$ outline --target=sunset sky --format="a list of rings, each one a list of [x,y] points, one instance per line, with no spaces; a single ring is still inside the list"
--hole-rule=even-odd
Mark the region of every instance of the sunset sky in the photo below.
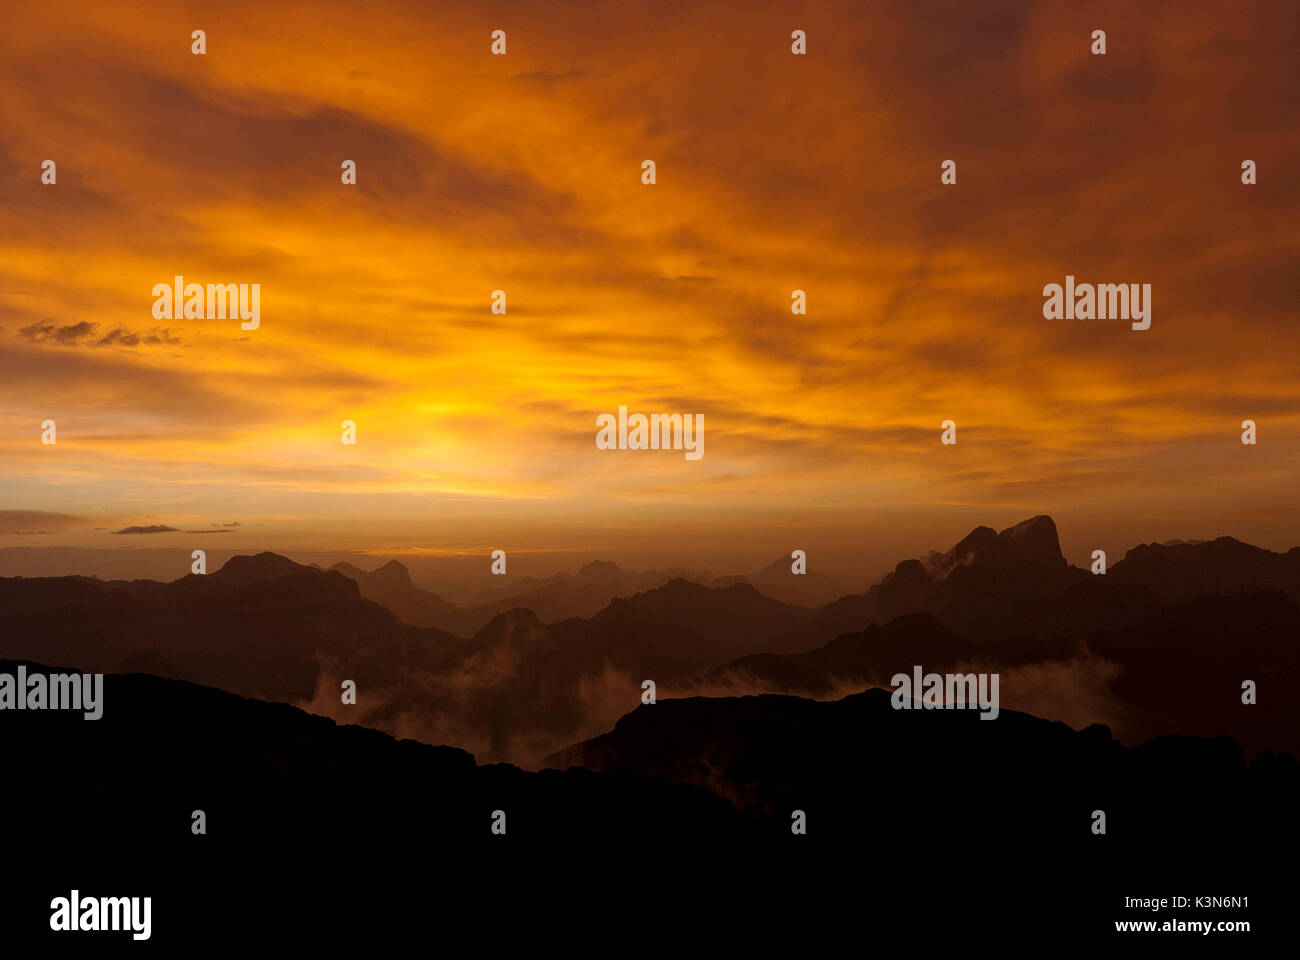
[[[298,4],[258,3],[25,4],[8,9],[0,50],[0,546],[199,546],[194,533],[115,534],[132,525],[225,530],[222,548],[599,555],[627,563],[753,569],[796,547],[855,582],[924,549],[949,546],[977,522],[1001,527],[1042,512],[1055,516],[1071,561],[1145,541],[1231,535],[1280,550],[1300,542],[1297,284],[1300,280],[1300,4],[1280,3],[690,3]],[[1137,333],[1123,320],[1044,320],[1042,287],[1070,274],[1081,282],[1152,283],[1152,328]],[[618,410],[704,414],[704,455],[596,450],[595,416]],[[188,282],[261,284],[261,329],[243,332],[237,320],[154,320],[152,288],[178,274]],[[790,314],[793,289],[807,290],[808,316]],[[1258,445],[1239,442],[1244,418],[1258,422]],[[957,446],[939,444],[944,419],[957,421]],[[940,163],[956,160],[957,185],[940,185]],[[1107,55],[1089,53],[1093,29],[1107,31]],[[808,55],[791,55],[792,30],[806,30]],[[340,163],[357,161],[357,185],[340,184]],[[489,53],[494,29],[507,31],[507,55]],[[1257,161],[1258,185],[1241,185],[1244,159]],[[192,30],[206,30],[207,55],[190,53]],[[357,445],[340,443],[342,420],[357,422]],[[57,162],[57,185],[40,184],[43,160]],[[494,289],[507,292],[508,314],[489,312]],[[40,443],[44,419],[57,421],[57,445]],[[657,162],[657,184],[640,182],[645,159]]]

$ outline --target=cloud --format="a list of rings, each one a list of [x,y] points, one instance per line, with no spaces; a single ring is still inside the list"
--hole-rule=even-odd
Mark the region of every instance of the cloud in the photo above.
[[[60,327],[55,326],[52,322],[46,322],[29,325],[18,330],[20,335],[34,342],[52,342],[60,344],[74,344],[90,335],[96,324],[84,321],[76,324]]]
[[[130,526],[112,532],[116,534],[151,534],[171,532],[181,532],[176,528],[165,525],[148,525],[146,526]]]
[[[116,346],[133,347],[141,345],[180,345],[180,339],[171,335],[170,330],[163,328],[155,328],[145,333],[133,332],[120,328],[114,328],[102,335],[95,333],[100,324],[84,320],[72,325],[59,326],[48,320],[19,328],[19,335],[33,343],[51,343],[63,346],[82,345],[96,347]]]
[[[85,517],[66,513],[23,510],[0,510],[0,535],[26,535],[56,532],[79,528],[87,522]]]
[[[71,512],[108,505],[135,481],[183,517],[207,515],[209,490],[229,491],[229,510],[291,519],[303,538],[327,537],[346,518],[380,516],[429,533],[457,519],[445,502],[527,505],[526,532],[564,537],[574,515],[603,530],[644,528],[665,500],[728,522],[705,535],[657,527],[665,553],[741,539],[791,498],[817,505],[825,529],[854,521],[868,502],[885,517],[908,511],[930,523],[957,503],[1098,516],[1111,536],[1178,537],[1174,512],[1287,510],[1300,452],[1292,361],[1300,342],[1292,311],[1300,179],[1284,174],[1299,151],[1296,5],[1265,3],[1245,18],[1226,0],[1116,6],[1107,56],[1088,53],[1092,21],[1069,5],[1009,0],[885,5],[868,15],[848,0],[802,6],[809,56],[790,55],[788,11],[776,4],[678,4],[667,18],[633,5],[507,4],[517,44],[506,59],[487,56],[480,17],[454,5],[432,18],[416,4],[372,10],[361,33],[343,7],[314,10],[312,44],[284,44],[301,14],[278,0],[224,6],[221,57],[172,56],[159,37],[190,34],[189,14],[126,1],[123,16],[67,17],[57,3],[25,6],[0,38],[0,80],[7,92],[0,179],[13,226],[0,268],[0,371],[5,465],[37,483],[57,484]],[[595,455],[592,416],[621,405],[707,414],[705,459]],[[1089,281],[1153,282],[1153,328],[1138,335],[1121,323],[1044,321],[1040,289],[1070,273]],[[184,317],[153,328],[150,289],[180,273],[194,282],[259,282],[262,328]],[[1244,453],[1231,427],[1253,414],[1268,441]],[[58,449],[32,446],[32,424],[59,419]],[[29,159],[58,155],[59,185],[41,186]],[[960,446],[940,450],[936,431],[944,418],[958,421]],[[1259,160],[1260,184],[1240,185],[1239,162]],[[400,494],[424,497],[415,516],[395,517]],[[359,444],[338,444],[340,420],[357,421]],[[808,315],[789,314],[791,290],[808,291]],[[940,185],[939,163],[957,161],[958,184]],[[487,311],[493,289],[508,292],[508,314]],[[358,162],[356,186],[339,183],[341,160]],[[639,182],[642,160],[659,163],[655,187]],[[1300,535],[1294,512],[1276,538]]]

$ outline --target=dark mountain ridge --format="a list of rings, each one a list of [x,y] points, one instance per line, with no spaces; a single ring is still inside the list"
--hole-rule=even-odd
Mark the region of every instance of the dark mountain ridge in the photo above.
[[[586,731],[601,730],[639,700],[642,679],[670,682],[756,649],[794,650],[784,638],[811,613],[765,597],[745,584],[717,591],[682,580],[609,604],[597,617],[544,624],[529,610],[509,610],[497,615],[470,640],[405,623],[385,608],[362,597],[358,583],[335,571],[320,571],[269,553],[233,559],[220,570],[167,583],[76,578],[0,579],[0,655],[75,663],[83,670],[111,673],[124,667],[154,670],[168,677],[206,682],[242,695],[306,704],[330,716],[357,715],[355,719],[389,731],[410,731],[430,742],[457,742],[495,758],[533,759]],[[341,680],[353,680],[359,693],[355,708],[341,703]],[[398,579],[404,572],[393,567],[385,575]]]
[[[1249,751],[1293,747],[1299,737],[1276,691],[1295,679],[1295,605],[1254,594],[1243,600],[1228,591],[1253,578],[1291,596],[1300,588],[1292,574],[1296,551],[1278,555],[1225,538],[1197,544],[1142,545],[1099,577],[1066,564],[1050,517],[1035,517],[999,532],[979,526],[947,552],[904,562],[865,595],[850,595],[816,609],[781,603],[745,581],[714,589],[682,578],[607,603],[592,617],[547,622],[533,610],[496,612],[470,639],[405,622],[364,594],[416,590],[404,566],[394,560],[357,579],[296,564],[274,554],[236,557],[212,574],[165,583],[77,578],[0,579],[0,654],[74,663],[99,672],[132,669],[209,683],[245,695],[311,705],[314,710],[433,742],[458,743],[486,757],[526,762],[605,728],[640,700],[643,681],[654,680],[665,697],[689,691],[702,681],[725,689],[739,678],[742,692],[789,691],[823,696],[878,683],[918,662],[929,669],[970,663],[1007,672],[1008,696],[1050,716],[1109,721],[1125,740],[1176,731],[1237,735]],[[1168,607],[1184,581],[1211,592],[1195,612]],[[1249,678],[1270,691],[1243,713],[1239,685]],[[1069,684],[1080,666],[1090,671],[1091,699],[1080,700]],[[617,570],[613,564],[588,564],[582,575],[597,585]],[[340,704],[340,681],[357,683],[357,706]]]
[[[1164,737],[1125,749],[1102,725],[1080,730],[1007,709],[990,722],[967,710],[894,710],[889,691],[876,689],[829,702],[774,695],[733,698],[690,698],[640,706],[617,722],[612,731],[548,757],[548,765],[652,776],[705,787],[725,797],[772,834],[788,832],[793,809],[806,811],[810,831],[843,842],[880,840],[882,828],[893,838],[961,837],[964,849],[1019,848],[1042,842],[1060,853],[1083,850],[1100,839],[1091,832],[1092,810],[1107,812],[1107,843],[1137,851],[1205,841],[1205,856],[1230,856],[1237,844],[1296,842],[1297,827],[1288,810],[1300,796],[1300,766],[1292,756],[1267,753],[1248,764],[1235,744],[1227,738]],[[1214,831],[1202,829],[1207,814],[1213,817]]]

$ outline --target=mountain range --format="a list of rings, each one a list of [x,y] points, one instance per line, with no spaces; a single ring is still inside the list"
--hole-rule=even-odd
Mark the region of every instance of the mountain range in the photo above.
[[[498,615],[514,608],[530,609],[545,624],[573,618],[592,618],[614,600],[654,590],[678,578],[717,589],[743,583],[770,597],[794,605],[817,606],[843,595],[839,583],[818,573],[793,576],[790,559],[781,557],[761,570],[744,576],[715,577],[709,572],[679,568],[629,573],[610,561],[594,561],[581,567],[576,574],[560,573],[544,578],[523,577],[497,588],[483,589],[468,603],[454,603],[414,584],[407,568],[394,559],[368,572],[350,563],[339,563],[330,568],[356,581],[364,597],[385,606],[409,623],[439,629],[462,636],[472,636]]]
[[[901,563],[877,585],[813,608],[782,602],[759,589],[773,577],[801,582],[783,559],[752,579],[702,584],[680,577],[629,596],[611,596],[596,613],[549,621],[507,596],[486,599],[494,613],[470,635],[409,622],[427,617],[462,629],[489,610],[458,607],[414,586],[403,565],[393,561],[373,571],[313,569],[272,554],[233,558],[218,571],[167,583],[74,578],[0,578],[0,653],[106,672],[140,671],[217,686],[239,694],[299,704],[326,715],[430,742],[456,744],[488,759],[530,764],[572,742],[601,733],[641,702],[645,680],[654,682],[659,696],[783,692],[826,698],[881,684],[919,664],[928,670],[998,670],[1008,706],[1080,725],[1105,721],[1126,744],[1167,733],[1233,736],[1247,752],[1300,749],[1300,728],[1284,694],[1296,677],[1300,549],[1280,555],[1225,538],[1208,542],[1140,545],[1100,576],[1066,563],[1051,519],[1039,516],[999,532],[979,526],[948,551]],[[564,606],[556,596],[599,598],[630,586],[614,564],[591,564],[575,576],[524,584],[525,592],[553,614]],[[1258,685],[1258,704],[1241,703],[1244,681]],[[341,703],[342,683],[356,683],[356,705]]]

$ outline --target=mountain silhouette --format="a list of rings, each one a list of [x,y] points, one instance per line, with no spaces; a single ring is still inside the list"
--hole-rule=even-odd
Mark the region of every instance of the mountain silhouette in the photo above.
[[[317,570],[271,553],[233,557],[220,570],[167,583],[69,577],[0,579],[0,655],[114,674],[107,677],[104,720],[42,711],[0,714],[0,749],[23,786],[0,800],[13,845],[33,866],[29,913],[68,891],[66,863],[84,864],[77,876],[159,890],[157,877],[182,878],[159,891],[160,914],[178,923],[189,902],[169,894],[257,889],[269,904],[294,895],[279,879],[326,852],[362,876],[394,876],[426,862],[444,909],[468,910],[455,892],[500,883],[530,861],[548,864],[536,886],[631,896],[631,872],[651,898],[701,876],[701,856],[751,863],[754,877],[798,877],[801,890],[854,864],[924,889],[947,883],[971,904],[982,890],[1012,891],[1040,917],[1064,900],[1094,903],[1098,917],[1114,909],[1115,876],[1146,890],[1189,882],[1217,890],[1225,877],[1286,863],[1295,856],[1296,760],[1300,731],[1289,696],[1297,680],[1296,550],[1280,555],[1229,539],[1137,546],[1102,577],[1067,564],[1050,518],[1036,517],[999,532],[979,526],[947,551],[904,562],[871,589],[814,607],[775,599],[762,578],[670,577],[622,596],[636,576],[599,561],[570,576],[508,585],[481,606],[452,605],[415,585],[402,563]],[[894,711],[881,684],[919,664],[928,672],[999,672],[1002,710],[994,722],[967,711]],[[492,809],[508,810],[512,844],[551,843],[546,856],[504,854],[487,829]],[[188,847],[191,810],[206,809],[220,845]],[[411,622],[466,614],[483,620],[464,634]],[[681,697],[695,688],[727,694],[739,687],[781,695]],[[791,811],[806,811],[808,836],[791,834]],[[544,756],[553,768],[530,773],[499,760],[532,763]],[[547,620],[559,611],[600,601],[593,613]],[[1104,838],[1089,829],[1097,809],[1108,815]],[[701,905],[743,892],[701,890]],[[356,704],[341,702],[342,680],[356,683]],[[645,680],[658,685],[658,703],[642,704]],[[1257,685],[1258,703],[1242,703],[1243,682]],[[313,872],[333,879],[342,867],[331,860]],[[746,887],[737,910],[753,909],[756,891]],[[591,866],[612,850],[622,858],[598,871]]]
[[[407,623],[417,626],[430,627],[461,636],[469,636],[485,622],[485,618],[443,599],[437,594],[421,589],[414,584],[406,567],[395,559],[371,571],[365,571],[349,563],[339,563],[329,568],[356,582],[362,596],[383,606]]]
[[[739,583],[749,584],[765,595],[789,604],[810,607],[817,607],[842,597],[846,592],[839,582],[814,570],[796,575],[792,570],[793,559],[788,555],[783,555],[762,569],[748,575],[721,577],[708,581],[708,585],[717,589]]]
[[[503,890],[522,897],[518,919],[540,924],[574,900],[610,919],[644,917],[667,889],[690,901],[702,924],[754,908],[796,910],[801,919],[849,915],[861,906],[861,884],[845,884],[846,870],[887,870],[890,882],[871,901],[896,923],[933,923],[934,897],[942,898],[945,917],[975,920],[1010,897],[1027,914],[1014,933],[1087,910],[1116,912],[1116,880],[1210,890],[1226,876],[1255,901],[1260,877],[1285,867],[1294,855],[1298,768],[1294,758],[1264,755],[1247,765],[1231,741],[1168,738],[1126,751],[1098,726],[1081,731],[1005,711],[991,724],[961,711],[894,711],[881,690],[826,703],[785,697],[665,701],[636,709],[603,736],[562,751],[553,768],[531,773],[506,764],[482,765],[461,749],[419,743],[202,686],[143,675],[109,675],[104,679],[103,718],[92,722],[67,712],[7,712],[0,723],[0,750],[17,778],[0,797],[8,854],[23,865],[23,884],[0,906],[9,945],[47,936],[50,898],[69,893],[152,896],[154,941],[189,944],[206,922],[205,942],[235,943],[292,932],[296,942],[347,928],[332,917],[379,916],[387,909],[422,918],[432,909],[459,922],[499,922]],[[1096,809],[1107,812],[1107,836],[1089,831]],[[790,813],[806,813],[807,835],[792,835]],[[507,835],[491,834],[497,810],[506,817]],[[895,881],[910,891],[896,903],[887,895]],[[206,834],[194,834],[194,811],[203,811]],[[29,672],[66,670],[23,660]],[[15,673],[19,662],[3,659],[0,673]]]
[[[1129,744],[1170,732],[1233,737],[1250,753],[1266,750],[1300,751],[1300,714],[1290,708],[1288,697],[1273,695],[1248,705],[1241,702],[1245,680],[1281,692],[1300,680],[1300,611],[1294,599],[1300,592],[1300,549],[1281,555],[1232,540],[1137,546],[1102,576],[1066,565],[1051,518],[1035,517],[1000,532],[979,526],[946,553],[904,563],[864,596],[847,596],[819,610],[803,636],[869,621],[799,653],[748,655],[700,677],[703,688],[824,696],[856,686],[888,685],[893,675],[921,664],[926,670],[1004,673],[1002,695],[1008,703],[1024,702],[1043,712],[1044,690],[1054,690],[1058,701],[1075,697],[1079,683],[1090,685],[1100,712],[1082,721],[1106,720]]]
[[[752,650],[795,651],[790,633],[812,613],[765,597],[745,584],[717,591],[682,580],[610,604],[595,617],[543,624],[533,612],[514,608],[498,614],[470,639],[406,623],[380,604],[362,598],[358,583],[337,571],[321,571],[268,553],[232,559],[220,570],[167,583],[76,578],[0,579],[0,654],[74,664],[84,671],[147,669],[172,678],[205,683],[246,696],[306,704],[331,716],[349,715],[378,729],[414,732],[427,741],[463,744],[494,760],[530,760],[607,725],[639,701],[642,680],[669,682],[716,666]],[[354,682],[359,694],[355,711],[340,703],[343,680]],[[389,565],[382,577],[399,584],[407,580],[399,565]]]
[[[963,849],[1022,850],[1045,843],[1059,856],[1081,855],[1099,840],[1090,830],[1092,810],[1106,811],[1108,849],[1144,855],[1194,844],[1203,858],[1226,862],[1243,848],[1263,843],[1295,844],[1298,829],[1291,810],[1300,796],[1300,766],[1291,755],[1264,754],[1248,765],[1232,740],[1168,736],[1125,749],[1101,725],[1079,730],[1006,709],[992,722],[969,710],[894,710],[889,692],[877,689],[828,702],[776,695],[668,700],[636,708],[605,734],[547,757],[548,765],[641,775],[703,786],[727,798],[762,831],[789,832],[792,810],[806,811],[809,832],[841,842],[884,842],[884,838],[959,838]]]
[[[1130,549],[1122,559],[1111,567],[1106,576],[1112,583],[1133,584],[1143,586],[1158,603],[1167,604],[1184,602],[1205,594],[1234,593],[1244,590],[1277,590],[1286,594],[1293,603],[1300,604],[1300,546],[1280,554],[1244,543],[1231,537],[1221,537],[1215,540],[1192,543],[1144,544]]]
[[[1161,607],[1209,594],[1278,590],[1300,604],[1300,547],[1281,555],[1226,537],[1207,542],[1140,545],[1100,576],[1069,565],[1061,553],[1056,527],[1050,517],[1036,516],[996,533],[991,527],[977,527],[945,553],[933,552],[926,558],[903,561],[860,599],[845,597],[818,613],[827,620],[840,608],[880,625],[910,613],[929,613],[954,632],[972,639],[995,640],[1010,637],[1067,637],[1097,631],[1138,626],[1161,617]]]
[[[1235,736],[1247,752],[1298,748],[1300,731],[1277,692],[1296,680],[1293,552],[1276,554],[1230,540],[1137,547],[1102,577],[1066,564],[1052,519],[1040,515],[999,532],[979,526],[946,552],[904,562],[865,594],[847,595],[815,609],[776,600],[746,581],[715,588],[680,577],[605,604],[595,615],[550,621],[531,608],[473,609],[484,622],[470,635],[412,624],[413,611],[454,607],[414,585],[404,565],[393,560],[372,571],[313,569],[271,553],[235,557],[212,574],[165,583],[68,577],[0,580],[0,654],[67,663],[93,671],[139,670],[293,704],[421,740],[462,745],[484,758],[526,763],[606,729],[640,701],[647,680],[668,697],[697,692],[785,692],[825,697],[880,684],[918,664],[927,670],[1000,672],[1009,704],[1080,725],[1103,720],[1127,743],[1172,732]],[[516,586],[553,591],[623,589],[629,577],[614,564],[594,562],[545,586],[521,580]],[[1259,685],[1259,703],[1241,704],[1242,683]],[[357,704],[340,703],[342,681],[356,683]],[[1185,582],[1207,592],[1182,603]]]
[[[637,835],[684,831],[699,836],[727,836],[741,827],[731,808],[706,791],[653,780],[530,773],[505,764],[482,766],[465,750],[400,740],[361,726],[343,725],[284,705],[244,698],[214,688],[134,673],[104,677],[103,717],[91,722],[70,711],[6,711],[0,727],[0,751],[30,777],[25,790],[6,792],[5,811],[25,823],[76,824],[78,831],[98,836],[127,835],[141,849],[184,842],[190,835],[190,813],[196,807],[206,811],[214,832],[253,847],[268,843],[309,847],[327,836],[331,844],[490,844],[490,811],[505,808],[509,833],[553,836],[626,834],[634,823]],[[14,674],[20,661],[30,673],[66,670],[29,661],[1,660],[0,672]],[[94,784],[94,803],[87,804],[83,785]]]
[[[530,773],[505,764],[482,765],[463,750],[402,740],[360,726],[344,725],[280,704],[244,698],[211,688],[144,675],[105,676],[102,718],[90,722],[67,710],[0,712],[0,753],[23,778],[8,777],[0,801],[9,854],[23,864],[21,888],[0,905],[7,948],[49,935],[50,900],[76,889],[87,894],[152,896],[154,942],[193,945],[198,930],[205,942],[247,942],[250,936],[309,938],[347,928],[356,914],[378,916],[398,903],[452,912],[458,920],[490,920],[506,883],[538,873],[529,904],[559,885],[571,892],[586,889],[601,850],[676,845],[685,850],[749,845],[750,825],[731,805],[706,790],[661,780],[581,771]],[[65,668],[21,661],[28,671],[64,672]],[[491,833],[496,810],[505,815],[505,835]],[[194,811],[204,812],[206,834],[195,835]],[[0,659],[0,673],[16,674],[18,661]],[[383,903],[368,902],[375,888],[383,891]],[[92,943],[114,938],[90,933]]]
[[[976,638],[993,638],[1011,635],[1048,635],[1072,631],[1076,604],[1064,602],[1071,587],[1084,587],[1090,575],[1068,564],[1061,552],[1056,527],[1050,517],[1037,516],[998,532],[986,526],[977,527],[945,553],[932,552],[925,560],[906,560],[867,591],[865,606],[870,620],[881,624],[910,613],[929,613],[960,635]]]
[[[703,675],[697,683],[709,690],[742,689],[748,692],[792,693],[822,697],[849,688],[889,686],[895,673],[910,674],[916,664],[928,672],[999,672],[1003,703],[1043,704],[1046,689],[1069,698],[1082,678],[1094,681],[1103,714],[1083,715],[1083,722],[1107,721],[1128,744],[1171,733],[1233,737],[1249,754],[1269,749],[1300,753],[1300,716],[1287,697],[1276,695],[1300,678],[1300,610],[1281,592],[1205,595],[1187,603],[1161,608],[1158,616],[1137,626],[1067,638],[1014,638],[993,642],[972,641],[958,636],[928,614],[912,614],[856,632],[843,634],[812,650],[793,654],[767,653],[742,657]],[[1242,703],[1242,682],[1247,680],[1272,693],[1249,705]]]
[[[928,671],[947,672],[976,660],[980,666],[1008,667],[1054,659],[1066,659],[1081,652],[1080,644],[1067,640],[1014,639],[980,647],[948,630],[929,614],[907,614],[881,626],[873,623],[864,631],[843,634],[812,650],[791,654],[768,653],[747,655],[704,675],[705,683],[724,683],[727,677],[742,678],[748,683],[773,693],[792,692],[820,696],[846,684],[858,686],[887,685],[896,673],[910,674],[914,665],[922,665]]]
[[[462,637],[471,637],[495,617],[514,608],[527,608],[548,624],[576,617],[591,618],[615,599],[660,586],[674,578],[684,577],[698,581],[710,580],[712,575],[678,569],[629,574],[610,561],[592,561],[582,566],[576,575],[560,573],[548,578],[519,578],[502,587],[482,590],[470,603],[453,603],[414,584],[405,566],[394,560],[370,572],[345,562],[330,568],[356,581],[364,597],[382,604],[410,624],[438,629]]]
[[[5,637],[3,655],[74,664],[83,671],[112,672],[147,652],[176,679],[192,679],[250,696],[286,701],[310,700],[315,694],[323,665],[345,663],[358,686],[377,686],[393,669],[427,667],[467,643],[446,633],[409,626],[380,605],[363,599],[355,582],[336,572],[314,570],[270,553],[232,558],[223,568],[208,575],[190,575],[170,583],[105,581],[84,578],[0,579],[0,621]]]

